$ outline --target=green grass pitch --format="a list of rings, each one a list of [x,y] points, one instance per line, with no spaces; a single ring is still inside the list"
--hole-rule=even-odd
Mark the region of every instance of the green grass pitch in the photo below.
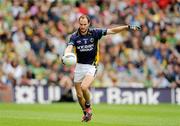
[[[113,105],[103,104],[93,105],[93,118],[91,122],[85,123],[81,122],[82,113],[80,108],[77,103],[70,103],[48,104],[43,105],[41,104],[34,104],[30,105],[26,104],[6,104],[0,103],[0,126],[180,126],[180,106],[176,105],[167,104],[155,105]]]

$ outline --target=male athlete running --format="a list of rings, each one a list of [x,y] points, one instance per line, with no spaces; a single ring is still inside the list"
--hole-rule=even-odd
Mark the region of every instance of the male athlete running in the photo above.
[[[75,68],[74,81],[76,91],[78,100],[84,114],[83,113],[82,121],[86,122],[90,121],[92,116],[92,112],[90,100],[90,93],[89,88],[95,78],[95,76],[99,59],[99,44],[98,40],[103,36],[111,34],[115,34],[120,32],[124,30],[140,30],[141,28],[140,26],[132,25],[126,25],[108,29],[100,28],[90,28],[90,20],[88,16],[85,15],[81,15],[79,19],[79,29],[72,34],[68,43],[68,45],[64,52],[65,54],[71,52],[72,52],[74,46],[76,56],[77,54],[77,63]],[[63,57],[62,60],[63,62]]]

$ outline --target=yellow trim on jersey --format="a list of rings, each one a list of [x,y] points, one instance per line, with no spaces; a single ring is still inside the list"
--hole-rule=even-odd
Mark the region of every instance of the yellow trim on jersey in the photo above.
[[[98,65],[99,59],[100,59],[99,54],[99,42],[97,42],[97,53],[95,59],[95,65]]]

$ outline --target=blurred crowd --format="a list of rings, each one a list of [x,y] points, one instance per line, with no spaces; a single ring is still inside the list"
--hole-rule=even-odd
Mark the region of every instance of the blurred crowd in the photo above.
[[[143,26],[142,31],[124,31],[119,34],[103,37],[100,41],[100,64],[99,62],[97,77],[93,84],[94,87],[109,87],[113,86],[124,87],[153,87],[157,88],[174,87],[180,87],[180,1],[176,0],[37,0],[0,0],[0,85],[59,85],[69,90],[73,85],[73,75],[74,67],[67,67],[62,64],[61,60],[64,50],[69,39],[70,34],[78,28],[78,17],[83,14],[87,14],[91,19],[92,27],[108,28],[120,25],[129,24],[138,24]]]

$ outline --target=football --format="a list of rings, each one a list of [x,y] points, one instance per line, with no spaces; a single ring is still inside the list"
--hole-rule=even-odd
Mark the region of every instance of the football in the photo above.
[[[67,53],[62,57],[63,63],[67,66],[71,66],[76,64],[77,60],[77,58],[75,54],[73,53]]]

